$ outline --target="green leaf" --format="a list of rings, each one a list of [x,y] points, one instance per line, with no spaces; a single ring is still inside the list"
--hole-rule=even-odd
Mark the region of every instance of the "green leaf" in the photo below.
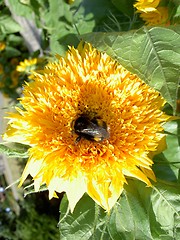
[[[159,181],[154,187],[153,194],[151,195],[152,207],[154,214],[155,212],[156,221],[160,223],[161,227],[166,233],[168,235],[173,239],[177,239],[176,235],[180,230],[179,226],[180,214],[180,203],[179,205],[180,199],[180,185],[167,182],[161,182]]]
[[[88,195],[84,195],[80,201],[78,203],[75,208],[74,212],[72,214],[69,212],[68,205],[68,201],[65,195],[63,198],[60,207],[60,220],[59,224],[60,234],[60,239],[63,240],[104,240],[111,239],[109,235],[106,230],[107,221],[109,217],[105,212],[103,209],[96,205],[95,207],[95,203]]]
[[[17,47],[19,45],[23,45],[23,40],[21,36],[18,36],[14,34],[10,34],[9,36],[8,34],[7,41],[11,47]]]
[[[179,173],[179,168],[178,168],[172,164],[169,163],[168,158],[167,160],[163,153],[160,153],[160,154],[154,157],[154,161],[153,170],[157,178],[164,180],[170,181],[172,182],[176,182],[178,181]]]
[[[180,6],[178,6],[175,14],[174,17],[180,18]]]
[[[134,221],[132,213],[126,196],[124,192],[123,192],[115,206],[112,210],[109,222],[108,229],[111,236],[114,240],[119,239],[128,240],[135,239],[134,236]]]
[[[34,183],[31,184],[27,186],[23,189],[24,191],[24,197],[25,197],[30,194],[35,193],[36,193],[34,186]],[[46,185],[43,185],[39,187],[41,188],[37,191],[39,192],[43,192],[48,190],[48,189]]]
[[[28,2],[27,5],[18,0],[8,0],[9,3],[11,8],[12,12],[18,16],[24,16],[26,18],[32,18],[33,14],[33,13],[29,5],[28,6]]]
[[[147,188],[142,182],[135,180],[128,180],[128,185],[125,186],[125,190],[116,205],[113,209],[110,218],[109,222],[108,229],[113,240],[117,240],[121,239],[126,240],[132,240],[136,239],[141,240],[141,239],[152,240],[166,239],[170,240],[176,239],[179,234],[179,220],[180,207],[179,203],[180,199],[180,186],[176,184],[171,184],[167,182],[159,182],[155,184],[154,188]]]
[[[178,0],[171,0],[173,1],[169,1],[168,6],[169,14],[171,23],[173,24],[171,25],[176,25],[177,22],[177,24],[180,23],[180,1]]]
[[[159,91],[175,111],[176,108],[177,92],[179,82],[180,60],[180,30],[178,26],[176,27],[172,27],[166,28],[160,27],[148,28],[144,27],[140,29],[133,31],[126,32],[106,33],[92,33],[81,36],[84,40],[89,42],[101,51],[104,51],[119,62],[126,68],[132,72],[136,74],[143,80],[152,87]]]
[[[145,188],[144,184],[138,181],[134,181],[130,180],[125,188],[125,193],[121,196],[119,201],[116,205],[112,212],[110,219],[110,224],[108,229],[113,237],[112,239],[123,239],[127,240],[142,239],[151,240],[152,238],[150,228],[150,224],[148,216],[147,207],[146,205],[150,204],[150,200],[149,197],[152,189],[148,188]]]
[[[172,121],[168,122],[164,125],[165,133],[167,133],[166,139],[167,147],[165,151],[164,151],[160,154],[154,157],[154,160],[155,164],[153,165],[153,169],[157,177],[166,180],[176,182],[178,181],[179,174],[180,168],[180,120],[175,120],[177,121]]]
[[[168,160],[171,164],[172,163],[179,168],[180,168],[180,120],[174,120],[176,121],[171,121],[166,123],[164,126],[165,132],[169,133],[166,138],[167,140],[167,149],[163,152],[165,156]]]
[[[0,15],[0,33],[3,34],[8,34],[18,32],[22,29],[21,28],[18,23],[17,23],[9,16],[2,13]]]
[[[9,157],[13,157],[26,158],[28,157],[28,150],[29,146],[18,143],[0,143],[0,152],[3,153],[7,154]]]
[[[30,0],[19,0],[19,2],[23,4],[28,5],[30,4]]]
[[[13,47],[9,46],[6,46],[5,53],[4,54],[6,57],[7,58],[19,56],[21,55],[21,52],[17,49]]]

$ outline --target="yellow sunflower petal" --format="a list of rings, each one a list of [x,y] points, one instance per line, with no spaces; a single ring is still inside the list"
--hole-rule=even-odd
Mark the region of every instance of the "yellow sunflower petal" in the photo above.
[[[126,169],[125,168],[124,173],[126,176],[136,178],[142,181],[148,185],[148,186],[152,186],[152,185],[148,178],[150,176],[146,176],[140,169],[136,168],[133,169],[129,171]]]
[[[156,8],[159,4],[160,0],[137,0],[135,4],[134,5],[134,6],[138,11],[143,12],[151,12],[155,10],[156,10]]]
[[[153,173],[152,169],[149,169],[141,167],[142,172],[147,176],[149,176],[147,177],[151,179],[155,182],[156,182],[156,178],[154,172]]]
[[[38,60],[37,58],[34,58],[30,59],[26,59],[23,61],[18,64],[20,65],[17,65],[16,70],[18,72],[28,72],[34,70],[34,66],[36,66]]]
[[[87,190],[85,182],[82,177],[77,177],[76,179],[70,180],[69,179],[65,180],[61,179],[62,178],[54,177],[50,182],[48,186],[49,192],[49,194],[50,200],[53,196],[54,198],[54,192],[56,191],[60,193],[62,192],[66,192],[68,200],[69,200],[69,206],[72,213],[73,211],[75,206],[79,200]]]
[[[112,179],[112,180],[100,182],[93,179],[90,179],[88,180],[87,189],[88,187],[87,192],[92,199],[96,202],[103,208],[107,210],[108,213],[110,210],[114,205],[118,199],[123,190],[123,186],[125,181],[123,182],[120,176],[117,176]]]
[[[22,175],[20,181],[20,186],[21,186],[29,174],[33,177],[36,176],[39,171],[40,171],[43,160],[42,159],[37,161],[38,160],[30,158],[27,163]],[[38,191],[40,187],[41,183],[41,180],[38,185],[36,181],[35,190],[36,191]]]
[[[2,51],[6,48],[6,44],[4,42],[0,42],[0,51]]]
[[[142,12],[140,15],[141,18],[145,21],[146,25],[150,26],[161,25],[168,25],[169,23],[169,15],[168,11],[169,11],[168,7],[156,7],[158,8],[153,11],[146,12]]]

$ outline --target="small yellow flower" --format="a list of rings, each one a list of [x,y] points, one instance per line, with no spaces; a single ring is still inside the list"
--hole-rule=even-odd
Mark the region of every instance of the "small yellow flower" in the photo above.
[[[0,42],[0,51],[3,51],[5,49],[6,45],[4,42]]]
[[[134,177],[151,186],[149,178],[155,181],[155,177],[151,168],[153,162],[149,157],[149,153],[156,151],[159,144],[164,135],[162,125],[170,118],[160,111],[165,102],[158,92],[154,90],[107,55],[98,51],[89,44],[80,44],[77,49],[71,47],[64,58],[57,56],[57,62],[49,63],[44,70],[33,75],[34,82],[26,83],[21,101],[23,109],[17,108],[17,113],[10,114],[10,120],[8,129],[4,136],[5,140],[27,144],[31,146],[29,150],[29,159],[21,178],[21,185],[30,173],[33,178],[35,191],[38,191],[41,185],[46,184],[49,191],[49,198],[56,196],[56,192],[66,192],[69,202],[71,211],[85,192],[101,206],[108,211],[113,207],[122,192],[126,177]],[[93,141],[84,136],[77,141],[79,135],[75,133],[75,122],[84,115],[93,122],[93,119],[100,120],[106,124],[109,135],[103,141],[97,140],[100,136]]]
[[[176,110],[179,115],[180,111],[180,99],[178,99],[177,102],[177,106]]]
[[[13,70],[10,75],[11,76],[12,84],[8,87],[13,88],[14,88],[18,85],[19,81],[19,72],[18,72],[15,70]]]
[[[16,66],[19,62],[18,59],[19,58],[12,58],[10,61],[11,64]]]
[[[0,64],[0,75],[3,74],[4,71],[3,66],[4,65]]]
[[[68,2],[67,0],[68,4],[72,4],[76,1],[74,0],[68,0]]]
[[[0,81],[0,89],[4,88],[5,85],[3,84],[5,83]]]
[[[140,14],[140,17],[144,20],[146,25],[151,26],[161,25],[168,24],[169,18],[168,11],[168,7],[157,7],[157,10],[152,12],[149,12],[145,13],[145,12]]]
[[[35,70],[36,65],[38,60],[36,59],[38,58],[35,58],[31,59],[26,59],[23,61],[18,64],[20,65],[17,65],[16,70],[16,71],[21,72],[29,73],[34,70]]]
[[[137,0],[135,4],[134,5],[134,6],[138,11],[143,12],[150,12],[155,11],[157,6],[159,5],[160,0]]]

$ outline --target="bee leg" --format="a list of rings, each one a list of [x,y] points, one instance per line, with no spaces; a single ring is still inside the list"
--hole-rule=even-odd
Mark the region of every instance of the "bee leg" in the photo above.
[[[82,136],[78,136],[75,141],[75,144],[79,144],[77,143],[81,140]]]

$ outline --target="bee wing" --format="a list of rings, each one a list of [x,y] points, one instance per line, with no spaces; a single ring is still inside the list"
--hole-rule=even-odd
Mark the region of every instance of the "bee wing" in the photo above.
[[[81,133],[84,134],[97,138],[109,138],[109,134],[107,130],[100,126],[98,126],[95,124],[91,122],[87,127],[81,130]]]
[[[92,128],[88,128],[88,127],[83,129],[82,131],[81,129],[81,133],[94,137],[94,136],[99,137],[97,136],[101,137],[102,135],[102,128],[100,128],[96,126],[95,128],[90,127]]]

